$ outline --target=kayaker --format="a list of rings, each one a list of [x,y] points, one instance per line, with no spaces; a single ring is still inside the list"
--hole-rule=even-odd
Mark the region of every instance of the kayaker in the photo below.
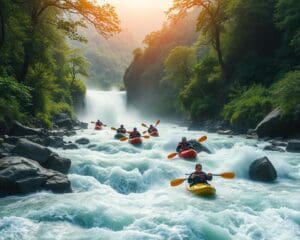
[[[103,124],[99,119],[98,119],[95,125],[101,127]]]
[[[117,133],[124,134],[126,134],[127,131],[126,130],[124,127],[123,123],[121,126],[120,124],[120,128],[117,129]]]
[[[188,183],[192,186],[199,183],[210,184],[206,181],[211,181],[212,179],[212,174],[210,173],[206,174],[206,173],[202,171],[202,165],[200,164],[196,164],[195,168],[195,172],[190,175],[188,179]]]
[[[180,143],[178,143],[178,145],[176,149],[177,152],[179,152],[190,149],[190,148],[194,148],[193,147],[187,140],[186,137],[182,137],[182,139]]]
[[[130,131],[129,139],[130,138],[142,137],[141,136],[140,132],[138,132],[136,126],[131,133]]]
[[[158,130],[151,124],[149,128],[148,129],[148,133],[152,134],[150,133],[154,132],[158,132]]]

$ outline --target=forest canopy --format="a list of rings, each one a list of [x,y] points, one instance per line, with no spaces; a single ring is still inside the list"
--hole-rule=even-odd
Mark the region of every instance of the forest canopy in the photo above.
[[[79,33],[78,28],[84,27],[88,24],[93,26],[103,37],[108,37],[120,31],[118,17],[113,6],[106,4],[100,5],[91,0],[34,0],[28,1],[6,0],[0,0],[0,98],[0,120],[5,121],[12,119],[16,119],[28,122],[33,117],[50,127],[52,115],[62,112],[72,114],[74,107],[82,102],[85,92],[85,86],[81,78],[89,75],[87,61],[78,51],[71,48],[68,43],[68,39],[85,42],[86,38]],[[73,15],[77,16],[75,21]]]
[[[173,0],[173,6],[168,10],[169,22],[161,30],[150,34],[145,39],[147,46],[139,51],[139,57],[135,57],[127,70],[124,81],[128,91],[128,101],[141,109],[171,117],[180,116],[189,119],[194,122],[202,122],[206,120],[213,119],[224,121],[239,132],[245,132],[250,128],[254,128],[271,109],[280,108],[283,119],[290,123],[297,123],[300,118],[299,109],[300,105],[298,89],[300,76],[299,72],[300,54],[300,1],[294,0],[201,0],[197,1],[189,0]],[[143,91],[142,97],[138,94]]]

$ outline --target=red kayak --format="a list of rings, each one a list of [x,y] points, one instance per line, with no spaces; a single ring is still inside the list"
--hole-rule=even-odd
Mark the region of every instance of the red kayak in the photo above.
[[[189,149],[187,150],[181,151],[179,154],[180,157],[186,159],[195,159],[197,156],[197,152],[193,149]]]
[[[103,127],[99,125],[95,125],[95,130],[101,130],[102,128]]]
[[[158,137],[159,135],[158,131],[154,131],[149,134],[153,137]]]
[[[141,144],[142,143],[142,139],[140,137],[137,137],[129,139],[129,143],[134,144]]]

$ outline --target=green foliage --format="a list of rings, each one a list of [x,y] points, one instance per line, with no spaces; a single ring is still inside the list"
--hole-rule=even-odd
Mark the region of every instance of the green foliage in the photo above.
[[[242,132],[246,132],[250,128],[254,128],[264,117],[272,108],[272,103],[269,94],[268,90],[262,87],[263,86],[258,86],[254,85],[249,89],[243,92],[240,96],[236,96],[232,101],[225,105],[223,113],[224,119],[228,121],[237,131]]]
[[[15,79],[11,77],[0,77],[0,120],[9,119],[16,119],[21,120],[26,116],[22,113],[25,111],[26,107],[28,107],[31,102],[31,100],[30,89],[22,84],[18,83],[17,83]]]
[[[285,44],[293,48],[293,49],[298,56],[300,56],[300,13],[299,15],[300,7],[300,1],[296,0],[277,0],[275,17],[277,26],[283,33],[283,38],[285,42]]]
[[[43,121],[47,126],[51,126],[52,115],[63,112],[71,115],[75,105],[83,101],[86,89],[81,77],[89,77],[88,64],[85,58],[76,50],[69,47],[65,38],[84,42],[85,38],[78,32],[78,27],[85,27],[84,21],[88,21],[97,30],[106,37],[119,31],[119,21],[114,9],[110,4],[99,5],[92,1],[75,0],[70,5],[68,1],[50,1],[46,0],[36,1],[20,1],[0,0],[0,119],[20,119],[25,121],[35,117]],[[76,13],[83,18],[76,20],[68,18],[69,13]]]
[[[171,50],[170,54],[169,54],[165,60],[164,64],[165,68],[165,75],[164,79],[175,85],[178,88],[180,88],[187,84],[188,82],[191,78],[193,74],[193,66],[196,62],[196,59],[194,49],[182,46],[178,46]]]
[[[218,63],[218,60],[214,57],[205,57],[196,67],[195,71],[196,75],[194,79],[192,79],[185,89],[181,92],[179,97],[182,107],[184,111],[190,114],[191,119],[204,120],[215,116],[218,110],[219,101],[218,100],[220,96],[219,93],[221,89],[222,79],[221,67]]]
[[[285,75],[282,79],[275,83],[272,88],[272,95],[273,95],[276,106],[278,106],[284,111],[286,115],[296,116],[297,115],[298,115],[300,119],[300,70],[295,70],[297,71],[292,71],[286,74]]]

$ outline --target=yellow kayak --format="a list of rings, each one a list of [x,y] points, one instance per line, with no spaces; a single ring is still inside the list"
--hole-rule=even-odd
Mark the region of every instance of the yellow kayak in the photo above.
[[[188,188],[186,189],[194,194],[204,196],[212,196],[216,193],[216,189],[211,185],[205,184],[197,184],[190,187],[186,187]]]

